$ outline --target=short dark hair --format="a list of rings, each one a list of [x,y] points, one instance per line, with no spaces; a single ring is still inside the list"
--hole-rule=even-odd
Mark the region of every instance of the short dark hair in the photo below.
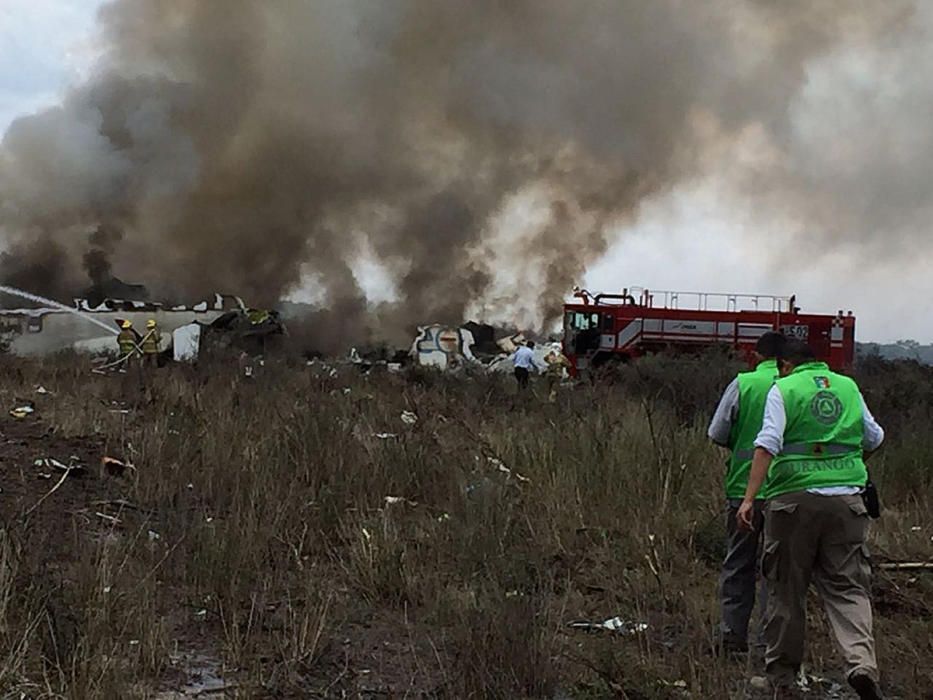
[[[533,349],[535,346],[535,345],[534,341],[528,340],[530,341],[527,341],[526,345],[529,349]]]
[[[788,339],[779,350],[778,359],[796,365],[814,361],[816,357],[815,353],[812,347],[804,341],[797,339]]]
[[[781,333],[773,331],[769,331],[760,336],[756,344],[756,352],[763,357],[767,359],[773,359],[778,357],[781,350],[787,341],[787,338]]]

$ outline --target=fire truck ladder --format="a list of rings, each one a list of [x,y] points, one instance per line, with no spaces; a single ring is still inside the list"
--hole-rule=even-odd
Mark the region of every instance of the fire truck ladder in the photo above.
[[[792,312],[796,300],[795,296],[784,296],[753,294],[738,294],[653,290],[637,287],[622,291],[624,295],[637,299],[639,305],[649,308],[677,309],[707,311],[770,311],[776,313]]]

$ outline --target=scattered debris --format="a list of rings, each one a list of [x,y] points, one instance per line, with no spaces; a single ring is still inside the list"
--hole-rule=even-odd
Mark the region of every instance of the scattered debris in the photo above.
[[[406,410],[401,413],[401,419],[403,423],[409,426],[413,426],[417,423],[418,419],[417,415],[415,413]]]
[[[496,342],[496,344],[500,350],[510,355],[516,351],[518,347],[525,344],[526,340],[525,335],[518,333],[507,337],[505,337]]]
[[[188,698],[210,698],[233,697],[237,684],[224,680],[223,673],[223,665],[219,660],[199,653],[173,653],[168,656],[172,667],[182,672],[186,678],[185,684],[180,689],[162,692],[155,694],[155,700],[184,700]]]
[[[43,467],[47,469],[53,469],[77,475],[82,475],[86,472],[84,466],[80,464],[77,457],[72,456],[68,465],[65,464],[53,458],[41,458],[35,460],[34,465],[38,467]]]
[[[403,497],[391,496],[385,496],[384,501],[386,505],[406,504],[413,507],[418,505],[417,502],[407,499]]]
[[[156,542],[161,540],[161,535],[153,530],[148,530],[148,538],[150,542]]]
[[[13,418],[19,419],[23,419],[35,412],[34,406],[28,404],[20,406],[11,409],[10,414]]]
[[[530,479],[510,469],[499,459],[495,457],[487,457],[487,461],[496,468],[497,471],[504,474],[508,477],[514,477],[518,482],[526,483],[530,482]]]
[[[399,434],[390,433],[386,433],[375,433],[374,435],[377,439],[384,440],[396,439],[399,438]]]
[[[52,393],[49,391],[44,387],[40,385],[36,389],[36,393],[42,395],[48,395]]]
[[[614,617],[601,622],[585,621],[575,621],[568,624],[569,628],[587,631],[608,631],[619,634],[630,635],[645,632],[649,627],[647,623],[638,623],[626,621],[619,617]]]
[[[933,570],[933,562],[888,562],[878,564],[877,567],[882,570],[903,571]]]
[[[914,526],[910,528],[912,532],[919,532],[923,529],[919,526]]]
[[[410,354],[416,363],[423,366],[429,366],[444,370],[460,369],[465,363],[473,363],[477,361],[472,351],[475,340],[473,334],[464,328],[453,328],[437,324],[422,327],[418,328],[418,334],[412,344]]]

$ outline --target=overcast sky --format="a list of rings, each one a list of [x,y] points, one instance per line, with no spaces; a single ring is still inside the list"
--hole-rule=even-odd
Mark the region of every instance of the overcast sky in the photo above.
[[[858,317],[858,334],[861,340],[889,341],[909,337],[926,342],[933,341],[927,300],[933,296],[933,276],[928,273],[926,260],[918,256],[911,262],[887,262],[860,269],[840,250],[818,269],[782,269],[760,264],[766,256],[779,252],[774,248],[781,235],[768,235],[769,222],[756,220],[754,212],[737,210],[719,194],[715,181],[700,181],[674,192],[666,193],[643,206],[638,224],[621,232],[608,255],[590,270],[584,284],[594,291],[616,291],[625,286],[722,292],[795,293],[804,310],[828,312],[852,309]],[[55,104],[67,88],[90,70],[95,56],[95,13],[103,0],[0,0],[0,134],[15,117]]]

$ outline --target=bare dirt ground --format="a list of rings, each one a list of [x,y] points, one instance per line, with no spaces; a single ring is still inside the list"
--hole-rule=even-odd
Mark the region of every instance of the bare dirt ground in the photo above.
[[[607,386],[567,388],[554,406],[534,394],[518,398],[507,378],[450,378],[427,373],[362,375],[353,367],[269,365],[248,381],[235,366],[160,369],[141,386],[131,376],[98,376],[78,357],[35,363],[1,358],[0,399],[5,410],[31,403],[34,413],[0,419],[0,697],[279,698],[402,697],[743,698],[756,661],[718,659],[713,653],[717,563],[721,551],[720,484],[723,456],[704,439],[705,420],[718,390],[734,368],[699,360],[657,360]],[[868,402],[889,431],[889,444],[873,466],[887,509],[871,534],[876,560],[925,561],[933,558],[929,449],[921,436],[931,416],[933,381],[921,368],[872,365],[860,370]],[[875,593],[879,647],[886,686],[894,698],[931,698],[932,573],[876,571]],[[846,698],[838,659],[814,598],[808,660],[809,698]],[[582,632],[569,623],[616,617],[627,624],[621,632]],[[101,466],[105,455],[133,465],[122,471]],[[81,467],[66,473],[49,460]]]

